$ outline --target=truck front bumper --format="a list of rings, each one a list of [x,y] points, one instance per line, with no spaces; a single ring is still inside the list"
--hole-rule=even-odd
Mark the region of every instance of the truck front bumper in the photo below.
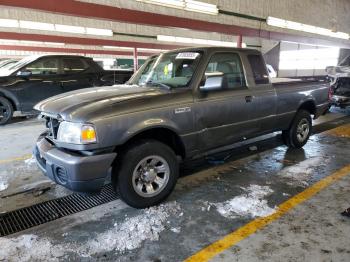
[[[116,157],[116,153],[111,153],[92,155],[87,156],[62,149],[56,147],[45,138],[41,136],[38,140],[34,149],[34,154],[37,164],[44,174],[57,183],[73,191],[84,193],[91,193],[100,191],[106,179],[112,163]]]

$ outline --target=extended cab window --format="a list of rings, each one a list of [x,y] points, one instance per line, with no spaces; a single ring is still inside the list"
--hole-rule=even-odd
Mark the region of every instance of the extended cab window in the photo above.
[[[253,76],[255,81],[255,84],[268,84],[269,82],[268,74],[266,68],[263,58],[259,55],[248,55],[248,59],[253,72]]]
[[[88,67],[88,65],[84,60],[75,58],[63,58],[63,72],[66,74],[73,74],[81,72],[87,69]]]
[[[51,75],[58,74],[59,68],[58,63],[58,59],[54,58],[48,58],[43,58],[28,65],[23,69],[20,71],[30,71],[32,75]]]
[[[211,58],[206,70],[205,73],[206,78],[221,76],[223,77],[222,82],[222,89],[235,89],[245,87],[245,82],[244,75],[240,58],[238,54],[232,53],[217,53],[219,54],[214,54]]]

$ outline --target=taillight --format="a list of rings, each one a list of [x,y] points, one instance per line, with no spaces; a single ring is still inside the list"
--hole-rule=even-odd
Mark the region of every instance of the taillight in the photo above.
[[[333,95],[333,90],[332,85],[329,89],[328,94],[328,99],[331,100]]]

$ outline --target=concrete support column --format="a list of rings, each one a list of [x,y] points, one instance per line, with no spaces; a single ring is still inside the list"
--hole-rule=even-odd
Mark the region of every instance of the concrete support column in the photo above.
[[[135,47],[133,51],[134,59],[134,72],[136,72],[138,68],[138,61],[137,48]]]
[[[242,35],[238,35],[237,43],[237,47],[240,48],[242,48]]]

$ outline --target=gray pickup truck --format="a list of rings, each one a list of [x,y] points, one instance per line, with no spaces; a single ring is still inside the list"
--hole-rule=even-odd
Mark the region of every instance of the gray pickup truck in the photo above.
[[[315,119],[328,109],[328,86],[319,82],[298,82],[286,84],[270,84],[265,63],[260,53],[254,50],[228,48],[206,47],[181,49],[150,57],[125,85],[84,89],[67,93],[50,98],[39,103],[35,107],[46,120],[47,131],[39,137],[34,152],[38,165],[47,176],[61,185],[78,192],[93,192],[100,191],[110,173],[113,186],[125,202],[134,207],[142,208],[158,204],[172,192],[178,178],[180,161],[202,155],[213,150],[242,140],[277,131],[282,131],[284,141],[288,146],[300,148],[308,141],[312,128],[312,115]]]

